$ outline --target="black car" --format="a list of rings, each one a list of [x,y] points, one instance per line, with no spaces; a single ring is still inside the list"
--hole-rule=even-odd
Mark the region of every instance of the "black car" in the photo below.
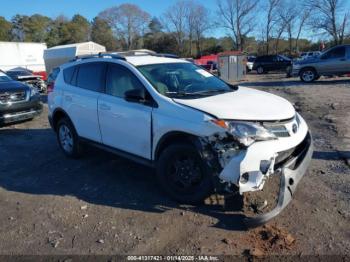
[[[261,74],[266,73],[270,71],[285,71],[289,77],[290,73],[291,75],[292,65],[292,60],[285,56],[281,55],[263,55],[265,56],[260,56],[255,59],[253,66],[253,70],[256,70],[258,74]]]
[[[32,71],[25,68],[19,67],[15,68],[8,71],[6,71],[6,74],[12,78],[14,80],[22,82],[37,89],[41,92],[46,92],[46,85],[42,78],[42,76],[38,75],[34,75]]]
[[[18,122],[31,119],[38,115],[42,112],[42,105],[40,95],[36,89],[25,84],[14,80],[5,74],[4,72],[0,71],[0,127],[11,123]]]

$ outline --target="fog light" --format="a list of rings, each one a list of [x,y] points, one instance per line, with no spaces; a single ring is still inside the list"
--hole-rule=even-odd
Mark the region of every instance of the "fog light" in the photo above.
[[[260,171],[265,175],[268,171],[270,167],[271,163],[271,161],[269,160],[262,160],[260,163]]]
[[[248,182],[249,178],[249,173],[245,172],[247,173],[243,173],[240,179],[240,183],[244,184]]]

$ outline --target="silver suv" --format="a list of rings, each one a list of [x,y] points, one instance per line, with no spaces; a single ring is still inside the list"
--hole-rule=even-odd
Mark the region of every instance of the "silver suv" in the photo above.
[[[341,45],[328,49],[319,55],[321,56],[314,57],[307,59],[296,61],[293,63],[292,74],[294,76],[299,76],[303,82],[311,82],[318,79],[322,76],[344,75],[345,74],[350,73],[350,45]]]

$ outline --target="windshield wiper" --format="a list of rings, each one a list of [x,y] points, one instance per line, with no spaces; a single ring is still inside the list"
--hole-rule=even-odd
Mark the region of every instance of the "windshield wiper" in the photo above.
[[[170,91],[165,93],[168,95],[171,95],[179,97],[192,96],[206,96],[212,94],[224,93],[228,92],[232,92],[233,90],[215,89],[213,90],[206,90],[194,92],[185,92],[183,91],[173,92]]]
[[[198,95],[194,93],[190,93],[182,91],[173,92],[175,91],[173,91],[169,91],[165,93],[168,95],[170,95],[181,96],[179,97],[184,96],[189,96]]]
[[[200,95],[204,95],[216,93],[221,93],[232,92],[233,90],[216,89],[215,89],[213,90],[208,90],[200,91],[192,93],[193,94]]]

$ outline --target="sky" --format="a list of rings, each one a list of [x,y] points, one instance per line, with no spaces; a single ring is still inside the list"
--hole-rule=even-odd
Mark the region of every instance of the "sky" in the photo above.
[[[161,16],[168,7],[176,2],[178,0],[2,0],[0,12],[0,16],[4,16],[9,21],[15,14],[30,15],[37,13],[53,18],[62,15],[70,18],[75,14],[81,14],[91,21],[100,12],[107,8],[125,3],[134,3],[153,16]],[[197,0],[214,13],[215,13],[217,0]],[[218,28],[208,34],[215,37],[227,36],[227,32],[222,29]],[[350,0],[343,0],[345,3],[345,9],[350,10]],[[311,32],[308,32],[301,37],[311,38],[312,40]],[[257,23],[261,22],[261,19],[256,19]],[[262,3],[268,0],[261,0]]]
[[[126,2],[136,4],[149,13],[153,15],[159,16],[167,7],[176,2],[176,0],[127,0],[123,1],[119,0],[2,0],[1,6],[0,15],[9,19],[14,15],[18,13],[27,15],[31,15],[35,13],[39,13],[51,17],[55,17],[62,14],[66,16],[70,17],[77,13],[81,14],[91,20],[93,18],[101,11],[109,7],[119,5]],[[215,6],[215,0],[205,0],[208,2],[208,6]]]
[[[37,13],[53,18],[62,15],[66,16],[70,18],[75,14],[79,13],[91,21],[100,12],[107,8],[125,3],[131,3],[135,4],[153,16],[161,16],[168,7],[176,2],[176,0],[101,0],[2,0],[0,12],[0,16],[4,16],[9,21],[15,14],[30,15]],[[205,4],[206,7],[214,12],[216,5],[216,0],[199,0],[199,2]],[[217,37],[227,35],[225,31],[220,29],[210,34]]]

